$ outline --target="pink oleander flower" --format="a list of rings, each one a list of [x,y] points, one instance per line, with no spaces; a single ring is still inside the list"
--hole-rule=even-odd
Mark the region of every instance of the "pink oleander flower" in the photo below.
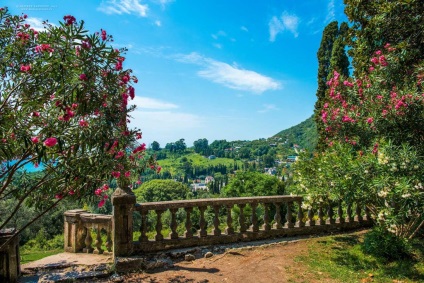
[[[130,171],[126,171],[125,174],[124,174],[126,178],[129,178],[131,174],[131,172]]]
[[[101,30],[101,37],[104,42],[107,38],[107,35],[105,30]]]
[[[32,137],[31,140],[33,143],[38,143],[39,142],[39,138],[36,136],[34,137]]]
[[[44,142],[43,144],[47,147],[52,147],[56,145],[57,143],[57,139],[54,137],[49,137],[51,138],[47,138]]]
[[[346,86],[351,87],[355,86],[353,84],[353,83],[350,82],[346,80],[342,83]]]
[[[116,154],[115,158],[118,159],[124,156],[124,152],[123,151],[120,151]]]
[[[23,65],[23,63],[20,67],[21,72],[27,73],[28,72],[31,70],[31,66],[29,65]]]
[[[373,118],[371,117],[367,119],[367,123],[369,124],[373,123]]]
[[[74,195],[75,193],[75,191],[74,190],[70,190],[68,194],[70,195]]]
[[[80,126],[83,127],[88,127],[89,125],[88,121],[82,120],[80,120],[79,123]]]
[[[118,171],[112,171],[111,174],[114,178],[119,178],[121,173]]]
[[[32,113],[32,116],[35,117],[39,117],[40,115],[40,113],[35,111],[35,112]]]
[[[99,208],[103,207],[105,203],[105,199],[102,199],[98,204],[98,208]]]
[[[76,21],[75,17],[74,17],[70,15],[67,15],[63,17],[64,20],[66,25],[71,25],[75,23]]]
[[[158,166],[156,172],[158,174],[159,174],[162,168],[161,166]]]
[[[86,81],[87,80],[87,76],[83,73],[84,74],[80,74],[79,79],[83,81]]]
[[[34,168],[38,168],[39,166],[39,165],[36,161],[34,164]]]
[[[63,197],[63,195],[59,193],[60,194],[56,194],[55,197],[57,199],[62,199]]]

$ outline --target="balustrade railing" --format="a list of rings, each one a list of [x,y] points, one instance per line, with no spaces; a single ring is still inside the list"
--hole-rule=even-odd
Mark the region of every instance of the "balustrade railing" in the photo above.
[[[112,253],[112,215],[91,214],[84,210],[71,210],[65,212],[64,216],[65,218],[65,226],[64,237],[65,251],[74,253],[79,252],[100,254],[107,253]],[[93,240],[92,232],[94,232],[95,236]],[[103,249],[103,244],[104,242],[105,249]],[[106,238],[105,241],[101,238]]]
[[[160,202],[136,203],[135,196],[117,188],[112,198],[112,203],[114,207],[114,215],[106,215],[90,214],[83,210],[73,210],[65,212],[65,250],[71,252],[104,253],[114,251],[114,256],[125,256],[133,254],[185,247],[220,244],[242,241],[248,241],[276,237],[300,235],[311,235],[326,232],[343,231],[372,225],[370,212],[363,204],[347,203],[341,200],[337,202],[322,202],[312,207],[303,207],[303,198],[299,196],[274,196],[202,199]],[[134,241],[134,229],[138,239]],[[133,211],[139,215],[134,218]],[[91,231],[97,235],[93,237]],[[106,250],[103,249],[103,241]]]
[[[219,244],[232,242],[257,240],[272,237],[311,234],[356,228],[367,225],[370,219],[369,212],[363,216],[360,204],[355,206],[355,216],[352,216],[351,205],[345,205],[341,202],[328,204],[320,203],[316,209],[309,208],[306,212],[302,208],[302,196],[267,196],[265,197],[251,197],[204,199],[145,203],[135,205],[134,210],[140,213],[141,222],[139,231],[140,235],[133,248],[134,252],[145,252],[201,245]],[[169,235],[164,235],[164,225],[162,217],[166,212],[169,216]],[[211,221],[206,221],[205,214],[206,210]],[[192,217],[195,210],[197,217]],[[176,217],[179,212],[181,217]],[[195,218],[197,223],[192,223]],[[237,215],[233,212],[237,209]],[[347,208],[345,213],[343,207]],[[333,210],[336,209],[336,216]],[[246,211],[250,211],[247,216]]]

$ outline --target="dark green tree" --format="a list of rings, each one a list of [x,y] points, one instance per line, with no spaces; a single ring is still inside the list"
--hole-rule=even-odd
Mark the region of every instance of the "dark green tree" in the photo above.
[[[346,23],[342,23],[339,30],[338,21],[334,21],[329,24],[324,29],[320,46],[317,55],[319,67],[318,68],[318,79],[317,100],[314,111],[318,134],[318,140],[317,149],[321,151],[324,146],[325,132],[325,128],[321,120],[321,112],[324,104],[327,87],[327,81],[329,77],[335,70],[346,77],[349,75],[349,61],[345,51],[346,41],[349,29]]]
[[[152,150],[157,151],[161,150],[160,149],[160,145],[157,141],[153,141],[151,145],[152,149]]]
[[[136,196],[138,201],[150,202],[163,201],[180,200],[187,199],[187,195],[189,192],[189,187],[179,182],[172,180],[160,180],[156,179],[144,183],[138,188],[134,192]]]

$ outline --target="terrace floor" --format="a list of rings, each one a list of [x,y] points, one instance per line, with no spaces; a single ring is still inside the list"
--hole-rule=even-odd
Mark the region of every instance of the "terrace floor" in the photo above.
[[[25,276],[21,279],[20,283],[65,282],[70,279],[79,282],[144,282],[152,283],[167,282],[172,283],[241,282],[245,283],[276,282],[302,282],[306,283],[325,282],[337,282],[325,273],[314,270],[301,262],[298,257],[308,256],[308,248],[312,242],[319,241],[319,237],[310,238],[306,237],[296,237],[235,244],[204,248],[183,249],[155,254],[155,260],[157,264],[151,269],[146,272],[129,273],[122,275],[115,274],[111,271],[112,257],[108,255],[98,255],[63,253],[47,257],[40,260],[22,265],[22,269]],[[193,254],[196,259],[189,261],[184,259],[185,254]],[[208,251],[212,253],[211,257],[207,258],[203,256]],[[352,234],[364,233],[363,230]]]

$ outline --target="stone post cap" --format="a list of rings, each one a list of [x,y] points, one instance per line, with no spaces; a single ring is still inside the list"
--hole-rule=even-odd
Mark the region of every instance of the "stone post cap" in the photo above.
[[[8,228],[0,230],[0,237],[5,236],[9,236],[15,234],[16,230],[16,228]]]
[[[69,210],[64,212],[64,215],[67,216],[75,216],[79,215],[83,213],[89,213],[86,210],[82,209],[75,209],[73,210]]]
[[[132,192],[130,193],[125,192],[123,189],[119,188],[118,187],[112,195],[111,200],[113,205],[117,205],[128,204],[134,205],[136,202],[136,198],[134,194]]]

